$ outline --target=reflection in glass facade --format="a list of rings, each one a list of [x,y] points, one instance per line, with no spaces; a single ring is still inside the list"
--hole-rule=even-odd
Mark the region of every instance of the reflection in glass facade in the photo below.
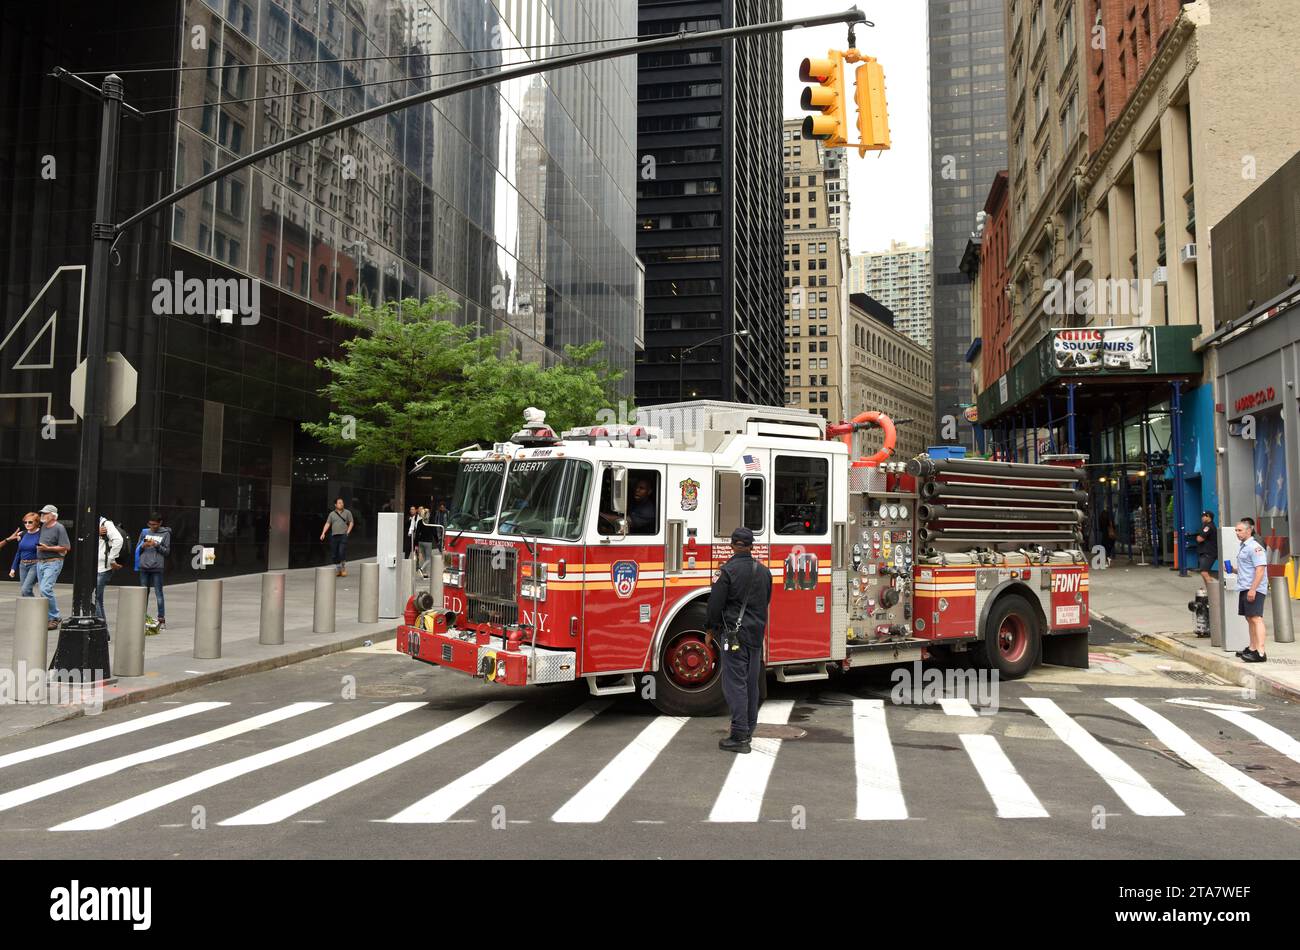
[[[134,533],[152,510],[161,510],[183,553],[198,544],[217,548],[208,576],[326,562],[320,527],[335,495],[342,495],[357,517],[350,557],[373,553],[376,517],[393,494],[392,470],[357,466],[302,433],[299,422],[325,416],[317,358],[337,354],[345,333],[324,316],[357,293],[372,301],[444,292],[460,306],[455,319],[489,332],[503,329],[522,358],[550,363],[565,346],[599,339],[631,394],[638,272],[634,252],[635,60],[630,58],[518,80],[390,115],[243,169],[125,234],[110,279],[108,349],[123,352],[140,374],[138,406],[105,436],[101,510]],[[257,148],[371,106],[494,68],[574,50],[573,44],[636,34],[635,0],[179,0],[172,4],[87,5],[52,0],[44,5],[10,4],[0,10],[6,110],[0,117],[0,168],[16,170],[0,191],[0,265],[6,278],[0,309],[0,441],[0,522],[49,502],[72,511],[78,432],[65,392],[76,361],[82,282],[88,262],[99,124],[97,103],[43,77],[57,64],[79,71],[180,65],[180,72],[123,73],[127,102],[155,114],[122,127],[118,220],[170,190]],[[159,315],[152,303],[155,278],[258,278],[261,309],[256,324],[219,325],[211,316]],[[171,559],[169,583],[194,577],[189,554]],[[438,483],[408,482],[411,502],[430,504]],[[58,178],[44,180],[36,156],[56,157]],[[21,354],[46,352],[50,366],[24,368]],[[42,438],[44,416],[57,418],[57,438]]]
[[[568,345],[599,339],[630,393],[636,292],[633,178],[634,62],[628,58],[531,77],[414,107],[310,143],[241,172],[176,206],[172,240],[324,309],[346,310],[353,292],[372,301],[444,292],[459,305],[459,319],[490,332],[507,329],[517,353],[549,363]],[[182,184],[238,156],[376,105],[491,70],[580,49],[572,44],[636,34],[635,2],[513,0],[374,2],[338,0],[185,0],[175,181]],[[190,41],[198,29],[210,39],[203,48]]]
[[[944,415],[957,417],[959,441],[973,447],[973,427],[963,419],[961,406],[970,402],[970,365],[963,360],[970,343],[970,285],[959,267],[977,212],[982,208],[996,173],[1006,167],[1006,116],[1003,0],[929,0],[930,117],[932,148],[933,355],[936,426],[942,428]]]

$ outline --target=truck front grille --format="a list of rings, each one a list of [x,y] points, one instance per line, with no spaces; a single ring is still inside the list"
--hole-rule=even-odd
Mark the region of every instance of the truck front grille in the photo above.
[[[513,547],[473,544],[468,547],[465,563],[465,588],[467,599],[467,620],[471,623],[487,623],[503,626],[518,623],[518,610],[516,601],[518,579],[517,552]]]

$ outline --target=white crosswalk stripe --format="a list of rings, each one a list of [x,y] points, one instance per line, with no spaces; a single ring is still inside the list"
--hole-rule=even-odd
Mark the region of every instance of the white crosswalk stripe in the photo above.
[[[1111,750],[1107,748],[1049,699],[1038,697],[1026,697],[1022,701],[1033,712],[1068,746],[1110,786],[1135,815],[1157,817],[1183,816],[1182,811]]]
[[[686,717],[659,716],[644,728],[633,741],[616,755],[590,782],[559,809],[551,818],[557,822],[590,823],[603,821],[618,803],[644,774],[685,724],[689,721]]]
[[[92,730],[52,742],[0,756],[0,769],[125,735],[153,726],[158,725],[229,705],[228,701],[212,701],[187,704],[163,711],[142,716],[111,726]]]
[[[996,738],[992,736],[963,734],[959,737],[979,776],[994,803],[997,815],[1003,818],[1026,818],[1051,817],[1014,766]],[[948,716],[977,717],[978,713],[974,710],[969,701],[963,698],[944,698],[939,700],[941,707]]]
[[[751,753],[738,755],[732,765],[727,778],[709,816],[709,822],[755,822],[759,820],[763,798],[782,740],[771,738],[754,738],[751,743]],[[794,705],[793,701],[783,700],[764,703],[759,709],[757,724],[786,725]]]
[[[1294,802],[1256,781],[1212,754],[1172,722],[1135,699],[1125,698],[1107,698],[1109,702],[1139,721],[1173,752],[1203,774],[1217,782],[1260,811],[1272,817],[1300,818],[1300,803]]]
[[[1300,763],[1300,742],[1275,727],[1256,718],[1247,712],[1237,711],[1210,710],[1216,715],[1250,733],[1261,741],[1295,761]]]
[[[1017,771],[995,737],[987,735],[963,735],[959,737],[995,806],[999,818],[1047,818],[1049,814]]]
[[[342,770],[324,777],[218,823],[224,826],[272,824],[286,819],[345,790],[349,789],[411,760],[487,722],[516,706],[518,702],[491,702],[452,721]]]
[[[585,704],[505,750],[481,766],[384,821],[391,823],[437,823],[446,821],[486,791],[611,705],[608,699]]]
[[[852,704],[856,791],[856,819],[861,820],[900,820],[908,818],[908,810],[903,796],[900,777],[885,717],[883,700],[854,700]]]
[[[341,740],[425,706],[423,701],[393,703],[314,734],[204,771],[53,827],[50,831],[88,831],[108,828],[196,793],[265,767],[302,755]]]
[[[97,763],[27,786],[0,794],[0,812],[116,773],[132,767],[216,743],[330,705],[328,702],[298,702],[203,733],[123,756]]]

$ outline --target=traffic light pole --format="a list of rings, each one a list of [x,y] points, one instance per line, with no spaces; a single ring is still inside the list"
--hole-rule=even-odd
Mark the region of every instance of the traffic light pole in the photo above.
[[[122,79],[111,73],[104,78],[100,91],[103,108],[91,264],[86,357],[87,365],[74,528],[78,555],[74,560],[73,616],[63,624],[52,668],[63,670],[79,669],[101,680],[109,679],[108,632],[104,622],[96,619],[94,605],[98,541],[98,485],[106,383],[105,339],[110,255],[117,240],[134,225],[232,173],[319,138],[413,106],[530,75],[634,54],[715,44],[722,41],[821,25],[868,22],[856,5],[846,11],[695,33],[684,32],[655,39],[633,41],[499,70],[367,109],[270,145],[220,167],[156,201],[117,224],[112,224],[116,187],[118,134],[123,95]],[[54,76],[67,80],[72,74],[56,68]]]
[[[80,670],[81,682],[102,682],[111,679],[107,623],[96,616],[95,601],[98,561],[98,490],[107,371],[105,352],[110,254],[117,233],[114,224],[120,120],[123,103],[123,82],[116,74],[106,75],[99,90],[101,101],[101,132],[91,258],[85,359],[86,366],[73,530],[75,550],[72,616],[62,624],[51,668],[60,671]]]

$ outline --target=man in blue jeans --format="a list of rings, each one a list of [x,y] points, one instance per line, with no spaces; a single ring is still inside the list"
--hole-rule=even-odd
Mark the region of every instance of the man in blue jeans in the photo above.
[[[58,509],[52,505],[47,505],[40,510],[41,526],[38,543],[38,559],[36,570],[41,593],[48,601],[48,616],[47,629],[58,629],[60,622],[60,614],[55,595],[55,585],[63,567],[64,559],[70,548],[70,541],[66,529],[58,522]]]
[[[148,527],[142,530],[136,551],[137,563],[141,586],[154,589],[158,613],[158,627],[165,627],[164,577],[165,559],[170,552],[171,540],[171,529],[162,526],[160,514],[151,514],[147,523]],[[149,594],[146,593],[146,612]]]

